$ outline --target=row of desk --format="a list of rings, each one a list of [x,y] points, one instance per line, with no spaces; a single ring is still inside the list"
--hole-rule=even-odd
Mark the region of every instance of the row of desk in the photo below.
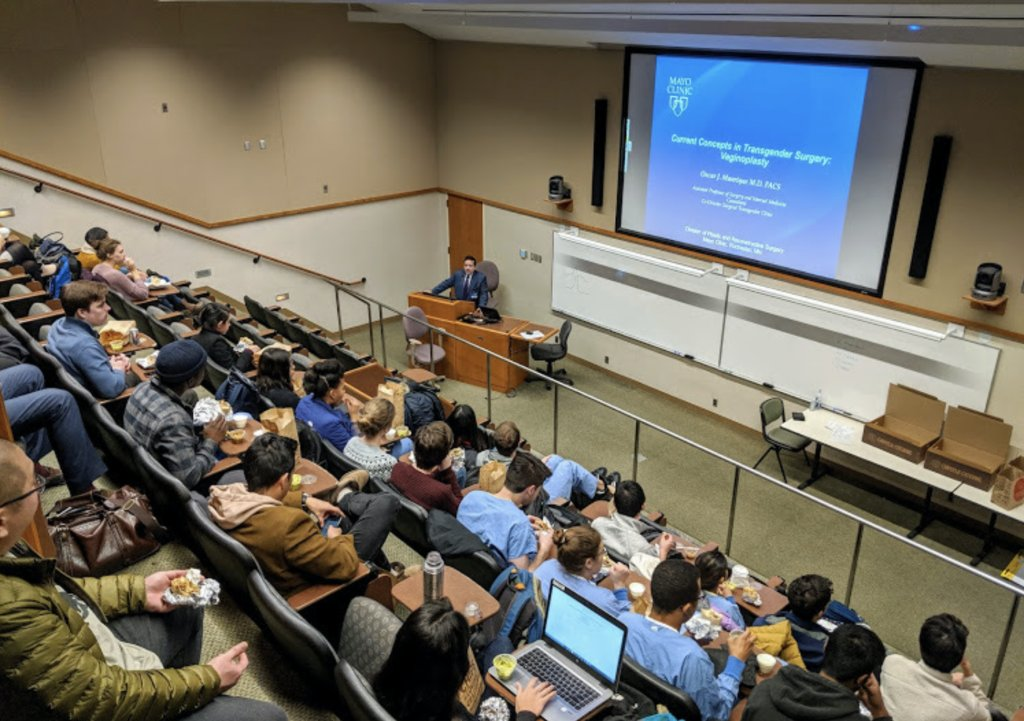
[[[991,502],[991,493],[927,469],[921,464],[915,464],[861,441],[864,424],[852,418],[819,408],[804,411],[804,421],[789,418],[782,427],[810,439],[816,443],[813,465],[810,477],[798,487],[805,489],[824,474],[821,462],[821,451],[824,446],[851,456],[925,486],[925,497],[919,524],[907,534],[911,539],[919,534],[933,519],[932,501],[935,490],[947,493],[950,500],[962,500],[988,510],[990,517],[982,546],[971,561],[971,565],[978,565],[992,548],[996,522],[1002,516],[1024,523],[1024,505],[1010,511]],[[1019,449],[1011,449],[1011,455],[1019,453]]]

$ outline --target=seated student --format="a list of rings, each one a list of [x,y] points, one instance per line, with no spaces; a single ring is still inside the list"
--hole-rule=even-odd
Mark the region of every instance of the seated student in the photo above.
[[[652,575],[651,583],[652,608],[647,618],[629,611],[618,618],[627,626],[626,655],[663,680],[686,692],[698,706],[704,719],[719,721],[728,719],[737,699],[741,676],[746,662],[753,650],[753,635],[748,631],[730,637],[727,643],[729,657],[723,672],[715,678],[712,660],[694,639],[680,632],[681,626],[694,615],[701,595],[698,570],[682,559],[669,559],[659,564]]]
[[[214,522],[249,549],[256,558],[270,583],[283,595],[290,595],[311,585],[327,582],[344,582],[355,576],[361,559],[375,561],[389,533],[399,506],[398,500],[389,494],[368,494],[357,491],[360,481],[365,482],[366,474],[362,470],[347,474],[334,498],[336,505],[290,489],[297,445],[294,440],[270,432],[256,438],[242,458],[243,482],[219,485],[210,488],[209,512]]]
[[[400,493],[427,510],[436,508],[455,515],[462,500],[461,489],[452,467],[451,451],[453,442],[452,431],[445,422],[435,421],[418,429],[413,438],[415,463],[397,463],[391,471],[390,482]]]
[[[324,440],[330,443],[340,451],[344,449],[348,442],[355,434],[351,419],[359,410],[361,403],[347,394],[343,386],[343,370],[338,360],[323,360],[313,365],[304,375],[303,386],[306,394],[297,405],[295,412],[296,417],[312,426]]]
[[[826,646],[820,674],[812,673],[791,665],[785,666],[774,676],[755,686],[742,716],[742,721],[864,721],[860,706],[866,707],[871,719],[892,721],[874,674],[885,657],[885,649],[877,635],[868,628],[854,624],[844,624],[834,632]],[[947,721],[947,716],[930,716],[928,721]]]
[[[387,442],[387,433],[391,429],[395,414],[395,407],[388,399],[374,398],[366,402],[356,415],[355,421],[359,434],[348,441],[343,450],[343,454],[367,470],[375,482],[382,483],[388,480],[399,458],[406,457],[412,451],[413,443],[410,439],[403,439],[394,444],[390,452],[381,447]]]
[[[532,521],[522,510],[537,495],[550,472],[541,461],[528,453],[516,454],[509,466],[503,488],[494,495],[478,489],[463,497],[456,517],[464,526],[478,535],[503,562],[534,572],[552,553],[553,543],[550,533],[535,534]]]
[[[398,632],[389,657],[373,682],[373,691],[379,702],[396,721],[477,721],[458,701],[458,693],[469,669],[469,627],[465,617],[454,609],[447,597],[436,601],[428,601],[410,615]],[[534,721],[556,694],[554,687],[547,683],[541,684],[533,677],[526,686],[517,688],[514,721]]]
[[[144,300],[149,297],[149,290],[145,283],[146,275],[144,271],[138,269],[131,258],[127,257],[123,245],[112,237],[98,243],[97,256],[101,261],[92,268],[92,272],[95,279],[103,282],[126,297],[133,301]],[[127,272],[122,272],[121,267],[126,267]]]
[[[815,672],[819,671],[824,658],[824,650],[829,637],[828,631],[816,622],[824,616],[826,609],[832,598],[832,581],[819,575],[809,574],[794,579],[788,586],[789,609],[783,613],[763,617],[756,620],[754,626],[772,625],[784,620],[789,621],[802,658],[808,671]]]
[[[40,281],[56,272],[58,266],[54,263],[40,264],[36,259],[34,254],[30,248],[18,238],[10,239],[11,232],[9,228],[0,227],[0,246],[2,250],[0,254],[0,260],[10,261],[12,264],[21,266],[26,274],[30,275],[35,281]]]
[[[478,453],[487,450],[490,445],[487,436],[481,429],[474,409],[466,404],[459,404],[454,407],[446,422],[451,429],[454,437],[453,447],[462,449],[465,454],[465,468],[473,468],[478,467],[476,461]]]
[[[544,485],[550,499],[562,498],[569,499],[578,499],[577,505],[583,505],[597,494],[606,492],[605,482],[576,462],[552,454],[542,460],[552,473]],[[516,455],[521,439],[519,429],[513,421],[504,421],[495,428],[494,437],[495,448],[478,453],[476,463],[480,468],[491,460],[495,460],[507,466]],[[611,474],[608,479],[612,481],[617,474]]]
[[[194,339],[203,347],[211,360],[226,369],[235,368],[245,373],[253,369],[253,357],[258,348],[252,344],[247,344],[240,352],[236,352],[235,345],[225,335],[230,326],[230,310],[224,304],[213,302],[203,306],[196,317],[201,329]]]
[[[553,532],[553,541],[557,555],[541,564],[534,575],[546,604],[549,597],[552,580],[557,580],[607,612],[616,616],[631,609],[631,603],[628,598],[626,586],[629,570],[625,565],[617,563],[612,566],[609,575],[613,586],[612,590],[597,585],[593,579],[603,569],[604,549],[599,533],[589,526],[578,526],[564,530],[558,529]]]
[[[968,630],[958,617],[949,614],[941,614],[927,618],[919,632],[920,663],[897,654],[887,656],[882,666],[881,679],[882,694],[886,706],[897,721],[988,721],[993,717],[981,681],[974,673],[970,661],[965,657]],[[953,672],[959,666],[962,671],[962,676]]]
[[[614,495],[613,510],[609,516],[598,518],[593,521],[592,527],[599,532],[606,546],[617,556],[629,559],[630,567],[644,577],[649,578],[660,561],[666,560],[675,549],[675,540],[669,533],[663,533],[654,541],[648,541],[642,532],[650,527],[639,519],[646,500],[645,494],[639,483],[631,480],[618,482]]]
[[[71,495],[93,490],[93,481],[108,471],[87,434],[77,405],[70,393],[61,389],[46,388],[41,370],[35,366],[25,363],[0,371],[0,388],[14,437],[25,446],[26,452],[36,465],[36,472],[52,483],[59,482],[60,476],[38,462],[52,450],[55,454]]]
[[[104,229],[100,227],[93,227],[86,232],[84,238],[86,245],[82,247],[76,257],[82,269],[82,279],[88,280],[92,280],[92,270],[99,264],[100,260],[96,252],[100,243],[108,238],[108,232]]]
[[[138,380],[130,370],[130,359],[121,353],[110,357],[101,344],[94,328],[101,327],[107,322],[110,308],[106,301],[108,290],[104,284],[92,281],[75,281],[65,285],[60,292],[60,299],[65,315],[53,324],[47,340],[46,350],[58,359],[71,376],[98,398],[107,399],[116,397],[129,385],[134,385]]]
[[[278,408],[290,408],[295,409],[301,399],[294,391],[292,383],[292,361],[290,352],[280,348],[268,347],[261,350],[258,355],[258,373],[254,382],[261,395],[268,399]]]
[[[200,384],[205,374],[206,354],[199,344],[191,340],[177,340],[163,347],[159,352],[153,378],[139,385],[130,397],[126,408],[124,422],[126,430],[141,445],[145,447],[164,468],[190,489],[200,488],[204,477],[216,463],[219,443],[223,441],[226,427],[224,416],[219,416],[204,426],[198,435],[195,430],[192,408],[182,397]]]
[[[489,294],[487,280],[483,273],[476,272],[476,259],[468,254],[464,259],[463,268],[456,271],[450,276],[435,286],[430,292],[438,296],[449,288],[453,289],[455,300],[472,300],[478,309],[487,305]]]
[[[728,631],[746,629],[746,623],[733,594],[725,590],[724,584],[730,576],[730,571],[726,557],[721,551],[714,550],[699,554],[694,562],[700,574],[701,586],[705,598],[712,609],[722,615],[722,629]]]
[[[161,721],[165,719],[283,721],[287,716],[277,707],[263,702],[221,695],[236,683],[249,665],[244,641],[201,665],[203,609],[169,606],[161,595],[184,570],[157,572],[145,577],[127,574],[70,580],[64,574],[56,573],[52,559],[39,559],[23,546],[15,547],[27,530],[40,503],[31,462],[15,444],[0,439],[0,693],[5,721],[58,718]]]

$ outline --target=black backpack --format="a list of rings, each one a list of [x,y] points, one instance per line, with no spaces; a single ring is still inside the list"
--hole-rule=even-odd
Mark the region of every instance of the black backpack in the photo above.
[[[419,428],[435,421],[444,421],[444,415],[443,408],[437,394],[437,389],[425,384],[409,383],[410,388],[404,398],[404,420],[411,433],[415,433]]]

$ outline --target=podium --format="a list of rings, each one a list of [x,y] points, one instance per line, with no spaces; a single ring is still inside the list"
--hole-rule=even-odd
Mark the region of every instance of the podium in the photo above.
[[[544,334],[531,342],[541,342],[554,335],[558,329],[538,325],[522,319],[505,317],[498,323],[492,324],[465,323],[457,319],[474,311],[474,302],[452,300],[414,291],[408,295],[408,305],[423,309],[429,323],[456,337],[469,341],[498,355],[524,365],[529,363],[529,342],[519,334],[528,330],[539,330]],[[435,335],[434,342],[444,348],[446,356],[442,364],[437,364],[438,372],[443,372],[448,378],[483,387],[487,385],[487,354],[468,345]],[[491,387],[498,392],[507,392],[516,388],[525,380],[525,371],[493,358],[491,364]]]

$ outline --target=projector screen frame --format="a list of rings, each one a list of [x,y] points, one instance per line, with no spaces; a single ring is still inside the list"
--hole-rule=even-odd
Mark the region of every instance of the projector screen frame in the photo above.
[[[919,59],[867,56],[801,54],[766,52],[635,46],[626,46],[624,54],[623,90],[620,126],[620,148],[617,172],[615,231],[623,236],[645,240],[662,247],[697,257],[706,256],[742,267],[760,269],[872,297],[882,297],[884,290],[897,216],[902,196],[903,185],[915,121],[925,63]],[[631,66],[632,58],[634,54],[714,58],[728,60],[753,60],[820,65],[913,69],[914,76],[900,156],[889,213],[884,247],[880,262],[876,289],[756,260],[625,228],[622,224],[622,205],[625,177],[624,169],[627,151]]]

